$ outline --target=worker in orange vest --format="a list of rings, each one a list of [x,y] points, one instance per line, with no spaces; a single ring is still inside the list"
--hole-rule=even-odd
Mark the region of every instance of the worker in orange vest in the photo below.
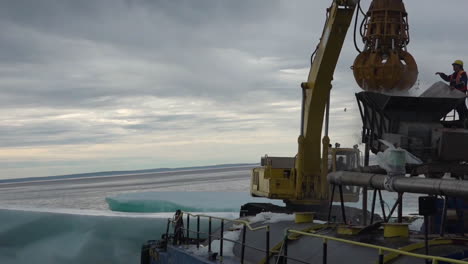
[[[450,75],[449,76],[443,73],[439,72],[435,74],[438,75],[444,80],[450,82],[450,86],[452,89],[456,89],[462,92],[466,93],[467,91],[467,73],[464,71],[463,66],[463,61],[459,60],[457,60],[452,64],[454,72],[454,73]]]
[[[457,60],[452,64],[454,73],[449,76],[441,72],[437,72],[436,75],[438,75],[444,80],[449,82],[452,89],[456,89],[468,95],[467,82],[468,84],[467,78],[467,74],[463,68],[463,61]],[[468,110],[465,104],[460,104],[456,109],[459,115],[459,119],[463,121],[465,127],[468,127]]]

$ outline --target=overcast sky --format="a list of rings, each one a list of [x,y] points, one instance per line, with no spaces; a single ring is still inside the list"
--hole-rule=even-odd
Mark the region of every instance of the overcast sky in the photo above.
[[[0,178],[26,177],[113,170],[124,170],[249,162],[257,162],[263,154],[287,156],[295,156],[300,124],[300,83],[307,79],[310,53],[317,44],[330,0],[195,0],[2,0],[0,7]],[[436,71],[450,72],[453,59],[466,59],[466,0],[406,0],[411,34],[409,49],[419,64],[420,91],[437,80]],[[361,122],[353,94],[359,91],[349,68],[357,54],[349,34],[338,65],[332,90],[331,141],[350,146],[360,142]],[[362,0],[366,11],[370,1]]]

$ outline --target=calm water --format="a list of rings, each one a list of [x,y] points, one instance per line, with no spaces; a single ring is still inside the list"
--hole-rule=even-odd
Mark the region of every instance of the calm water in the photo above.
[[[244,167],[209,169],[159,173],[82,178],[78,179],[58,179],[51,181],[33,181],[18,183],[0,183],[0,263],[40,263],[139,263],[140,246],[145,240],[158,238],[165,229],[167,218],[171,217],[176,207],[183,205],[201,211],[211,211],[224,212],[215,214],[233,218],[237,217],[240,205],[246,202],[252,201],[246,192],[249,187],[250,167]],[[163,208],[159,213],[121,213],[111,211],[106,202],[106,197],[112,197],[117,203],[132,201],[131,205],[138,205],[140,201],[150,204],[152,209],[156,207]],[[405,213],[414,212],[417,207],[417,198],[413,195],[405,198]],[[396,199],[394,194],[383,193],[386,202],[390,208]]]

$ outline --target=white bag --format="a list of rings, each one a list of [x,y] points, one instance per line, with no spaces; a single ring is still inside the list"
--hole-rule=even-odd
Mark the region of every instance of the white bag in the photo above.
[[[377,153],[377,161],[378,165],[386,171],[388,175],[393,176],[402,176],[406,174],[406,170],[405,165],[408,164],[422,164],[421,160],[406,150],[401,148],[395,148],[395,146],[389,142],[381,139],[378,140],[388,147],[384,152]]]

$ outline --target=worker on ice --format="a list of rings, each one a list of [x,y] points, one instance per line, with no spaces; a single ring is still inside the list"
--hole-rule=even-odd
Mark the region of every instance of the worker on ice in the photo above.
[[[438,75],[444,80],[450,82],[450,86],[452,89],[456,89],[462,92],[466,93],[467,91],[467,75],[463,68],[463,61],[459,60],[457,60],[452,64],[454,72],[453,74],[449,76],[443,73],[439,72],[435,74]]]
[[[454,73],[450,75],[449,76],[443,73],[439,72],[435,74],[438,75],[444,80],[449,82],[452,89],[456,89],[461,92],[467,94],[468,91],[467,86],[468,81],[467,80],[467,73],[464,71],[463,66],[463,61],[459,60],[457,60],[452,64],[454,72]],[[459,115],[460,120],[466,120],[468,117],[468,111],[465,105],[459,105],[461,106],[457,107],[457,111]]]

